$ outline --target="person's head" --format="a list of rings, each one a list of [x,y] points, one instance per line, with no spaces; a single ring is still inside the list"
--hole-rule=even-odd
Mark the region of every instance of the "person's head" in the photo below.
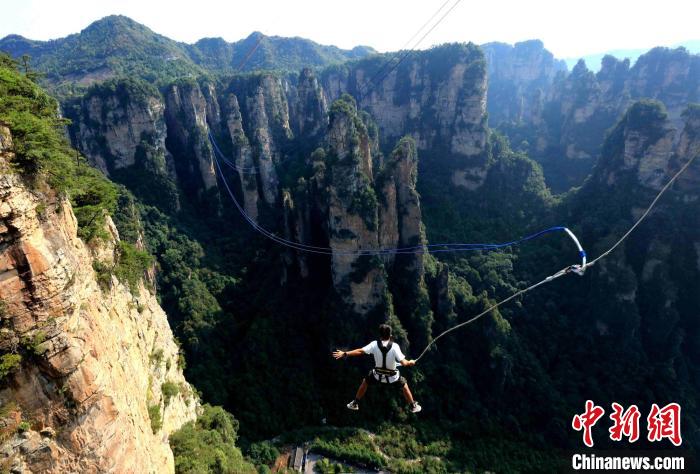
[[[390,339],[392,335],[392,331],[390,326],[386,324],[381,324],[379,327],[379,331],[380,339],[383,340],[388,340]]]

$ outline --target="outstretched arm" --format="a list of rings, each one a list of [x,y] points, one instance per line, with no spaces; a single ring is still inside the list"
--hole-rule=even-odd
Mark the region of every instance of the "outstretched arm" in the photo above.
[[[414,366],[416,363],[416,361],[414,360],[404,359],[399,363],[403,366]]]
[[[349,351],[343,351],[337,350],[332,353],[332,354],[335,359],[339,359],[347,357],[353,357],[357,356],[366,355],[364,351],[361,348]]]

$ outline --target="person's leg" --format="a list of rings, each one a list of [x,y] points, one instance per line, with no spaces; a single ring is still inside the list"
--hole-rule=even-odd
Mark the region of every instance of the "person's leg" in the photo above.
[[[357,401],[361,400],[364,396],[368,387],[367,379],[363,379],[363,380],[357,391],[355,398],[356,402]]]
[[[405,383],[402,388],[402,391],[405,398],[407,402],[411,405],[414,403],[414,400],[411,392],[407,383]]]

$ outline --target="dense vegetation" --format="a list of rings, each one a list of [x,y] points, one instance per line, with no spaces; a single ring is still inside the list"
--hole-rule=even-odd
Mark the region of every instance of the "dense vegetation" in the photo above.
[[[125,17],[111,16],[95,22],[79,33],[58,40],[46,42],[29,40],[18,36],[8,36],[0,42],[0,49],[16,57],[27,55],[31,56],[34,67],[46,74],[47,79],[54,87],[64,83],[63,92],[70,92],[77,85],[85,85],[114,76],[124,75],[141,77],[151,82],[201,73],[202,69],[192,62],[188,55],[184,45],[156,34],[147,28]]]
[[[204,405],[201,413],[195,422],[188,422],[179,430],[170,436],[170,442],[175,458],[175,464],[176,472],[186,474],[196,474],[209,472],[219,474],[233,474],[256,473],[253,465],[244,460],[240,451],[235,445],[237,437],[238,423],[231,415],[219,407]]]

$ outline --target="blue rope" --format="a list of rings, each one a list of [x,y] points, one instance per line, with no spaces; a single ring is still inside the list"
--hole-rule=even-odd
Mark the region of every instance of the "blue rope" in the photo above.
[[[322,247],[309,245],[285,239],[274,234],[261,226],[247,214],[233,193],[221,167],[217,153],[214,153],[215,164],[224,185],[234,204],[246,222],[257,231],[267,238],[281,245],[294,249],[310,253],[330,255],[387,255],[455,252],[483,250],[494,250],[518,245],[549,233],[565,231],[566,227],[558,226],[549,228],[513,241],[502,243],[452,243],[430,244],[404,247],[388,248],[363,249],[352,251],[346,251],[336,250],[329,247]],[[238,169],[224,158],[224,162],[233,169]],[[213,144],[213,138],[210,133],[210,138]]]

